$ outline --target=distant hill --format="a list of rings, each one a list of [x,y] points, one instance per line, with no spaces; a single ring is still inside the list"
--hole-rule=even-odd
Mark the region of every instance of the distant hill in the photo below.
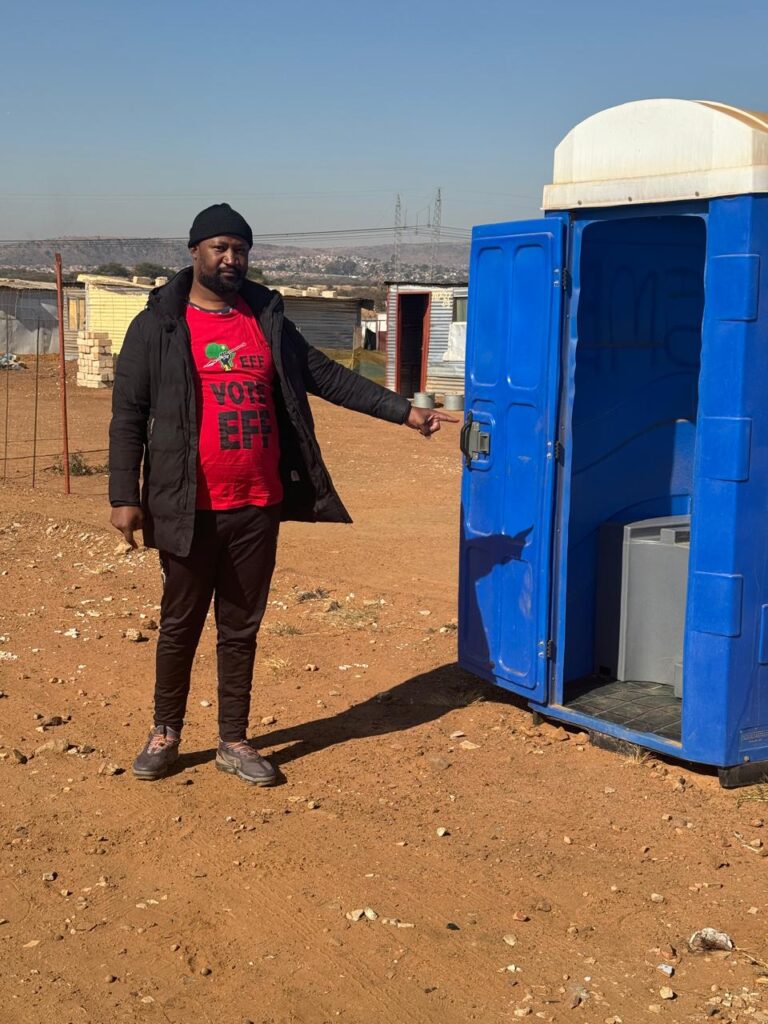
[[[182,239],[101,238],[95,239],[62,238],[30,241],[0,241],[0,265],[37,267],[52,266],[55,252],[61,252],[63,265],[70,269],[87,270],[108,262],[118,262],[130,267],[142,262],[152,262],[179,269],[190,261],[186,245]]]
[[[86,272],[106,263],[115,262],[130,268],[142,262],[150,262],[177,269],[189,264],[189,255],[184,239],[133,238],[60,238],[60,239],[0,241],[0,277],[4,268],[22,268],[28,270],[49,270],[53,268],[55,251],[61,253],[65,272]],[[263,269],[268,279],[285,281],[311,277],[318,279],[353,281],[380,281],[391,275],[392,247],[386,245],[315,248],[257,243],[251,253],[251,262]],[[467,280],[469,244],[450,242],[440,245],[436,277],[440,280]],[[428,274],[431,255],[430,244],[406,243],[401,246],[401,277],[418,276],[422,279]]]

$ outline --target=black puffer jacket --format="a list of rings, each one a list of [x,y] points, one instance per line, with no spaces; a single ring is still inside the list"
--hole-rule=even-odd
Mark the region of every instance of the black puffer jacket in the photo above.
[[[187,267],[150,295],[147,307],[131,322],[117,363],[110,430],[109,491],[111,506],[142,505],[145,514],[144,543],[183,557],[190,551],[196,503],[197,419],[195,380],[185,309],[192,281],[192,269]],[[280,293],[246,281],[240,294],[254,312],[271,347],[275,369],[275,394],[281,450],[281,475],[284,487],[283,519],[306,521],[351,522],[321,457],[307,395],[311,393],[344,407],[395,423],[403,423],[411,407],[407,400],[339,365],[308,344],[284,313]],[[139,488],[143,461],[143,485]]]

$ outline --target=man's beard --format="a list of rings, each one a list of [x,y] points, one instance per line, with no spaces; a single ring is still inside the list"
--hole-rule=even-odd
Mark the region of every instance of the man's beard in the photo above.
[[[245,275],[238,271],[234,271],[238,276],[224,277],[220,276],[220,271],[216,271],[209,273],[201,270],[199,273],[199,283],[217,295],[222,296],[226,296],[239,291],[243,282]]]

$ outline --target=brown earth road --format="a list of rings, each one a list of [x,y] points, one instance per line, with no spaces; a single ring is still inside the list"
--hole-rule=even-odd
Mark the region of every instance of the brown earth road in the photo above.
[[[328,463],[356,521],[352,527],[286,525],[258,660],[252,722],[262,750],[274,753],[286,780],[273,790],[254,790],[214,770],[215,717],[214,634],[209,624],[199,651],[179,772],[157,784],[137,783],[127,770],[149,727],[159,581],[155,553],[117,554],[118,536],[108,529],[104,475],[73,479],[74,496],[60,495],[61,477],[38,470],[37,489],[29,488],[29,461],[17,460],[0,491],[0,833],[0,1019],[6,1024],[105,1024],[140,1021],[279,1024],[496,1024],[513,1020],[642,1021],[768,1021],[768,971],[748,959],[768,960],[766,874],[763,788],[724,793],[712,776],[646,758],[626,758],[590,747],[575,734],[534,726],[526,709],[454,667],[459,465],[455,426],[428,444],[411,432],[318,404],[315,412]],[[109,394],[70,390],[72,447],[88,452],[106,447]],[[0,379],[0,424],[8,386],[10,440],[28,436],[34,378],[29,371]],[[685,949],[690,932],[708,924],[730,932],[740,951],[694,956]],[[58,409],[54,368],[46,366],[41,382],[39,418],[56,448]],[[16,760],[58,737],[83,749]],[[345,913],[367,906],[379,919],[350,922]],[[148,642],[133,643],[122,636],[128,628],[143,630]],[[40,732],[41,722],[54,714],[69,720]],[[676,968],[670,980],[656,969],[662,961]]]

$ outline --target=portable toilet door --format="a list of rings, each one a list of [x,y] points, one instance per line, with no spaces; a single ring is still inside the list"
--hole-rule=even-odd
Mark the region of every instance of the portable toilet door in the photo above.
[[[544,220],[477,228],[473,233],[469,292],[459,612],[459,660],[465,668],[527,698],[535,709],[602,735],[717,767],[726,786],[768,774],[768,408],[764,400],[768,368],[768,117],[715,104],[653,99],[606,110],[577,126],[557,148],[553,184],[545,189]]]
[[[459,622],[459,655],[462,666],[540,704],[547,702],[552,560],[551,556],[557,438],[558,360],[562,325],[568,216],[562,215],[541,220],[476,228],[473,233],[470,269],[466,362],[466,416],[461,443],[466,466],[463,478],[462,497]]]

